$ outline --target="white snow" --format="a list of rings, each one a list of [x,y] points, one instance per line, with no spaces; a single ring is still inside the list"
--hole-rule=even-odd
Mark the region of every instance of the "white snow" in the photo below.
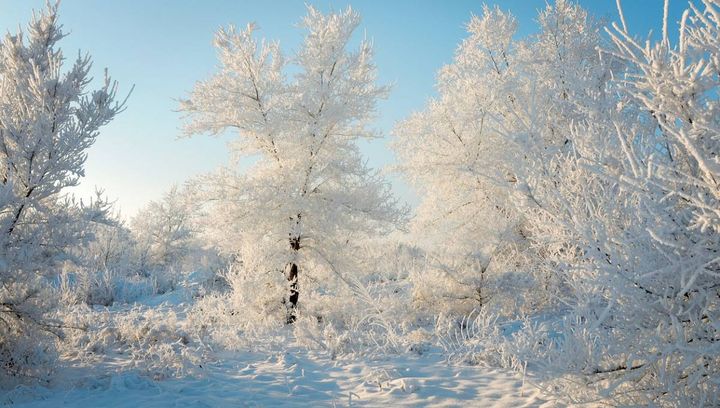
[[[146,377],[130,373],[86,380],[84,387],[67,389],[17,388],[0,400],[18,407],[178,407],[223,407],[227,406],[258,407],[288,406],[293,407],[323,406],[408,407],[424,406],[439,407],[556,407],[543,399],[539,391],[528,382],[523,386],[521,376],[507,371],[476,366],[460,366],[447,363],[439,354],[391,356],[385,359],[332,360],[328,357],[297,349],[274,354],[242,353],[224,353],[216,355],[216,361],[206,364],[203,377],[154,381]]]

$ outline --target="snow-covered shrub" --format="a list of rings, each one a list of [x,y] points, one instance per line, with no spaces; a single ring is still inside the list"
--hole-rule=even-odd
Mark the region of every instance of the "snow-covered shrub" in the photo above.
[[[81,260],[83,267],[92,270],[109,270],[126,273],[137,273],[138,266],[136,259],[136,244],[131,232],[124,224],[117,214],[104,223],[98,223],[91,226],[90,230],[93,235],[93,240],[83,247],[79,248],[79,252],[78,256]]]
[[[150,280],[153,286],[153,293],[162,293],[174,290],[193,273],[208,273],[215,275],[228,265],[228,258],[221,255],[216,242],[210,234],[206,234],[208,216],[196,189],[181,188],[174,185],[160,200],[152,201],[132,218],[130,225],[131,234],[134,241],[134,260],[137,270],[137,274]]]
[[[553,300],[548,298],[558,289],[550,286],[543,277],[529,269],[531,264],[513,243],[497,247],[488,258],[481,253],[470,254],[429,249],[416,259],[415,265],[410,275],[413,293],[412,299],[413,307],[419,308],[434,316],[441,314],[462,317],[481,309],[488,308],[494,312],[506,316],[520,315],[546,307]]]
[[[147,282],[143,291],[137,286],[141,283],[136,241],[117,215],[108,216],[103,221],[86,225],[86,230],[93,238],[85,244],[72,248],[74,262],[65,262],[57,287],[65,305],[81,304],[109,306],[116,302],[132,301],[143,294],[148,294],[152,286],[151,280]]]
[[[63,298],[72,303],[82,302],[91,305],[98,305],[109,306],[118,300],[123,301],[127,300],[126,294],[121,292],[125,285],[124,281],[132,279],[138,274],[138,265],[136,253],[136,244],[130,232],[116,215],[100,223],[88,225],[88,232],[92,234],[93,239],[85,245],[72,249],[77,261],[65,265],[61,280],[63,284],[61,288]]]
[[[196,226],[200,213],[189,203],[193,200],[185,193],[174,188],[159,202],[154,202],[134,217],[129,229],[117,214],[100,222],[86,225],[86,230],[93,238],[84,245],[72,249],[74,261],[65,264],[59,284],[60,294],[65,304],[84,303],[91,305],[109,306],[115,303],[133,302],[144,296],[164,293],[178,289],[193,273],[213,275],[226,262],[215,249],[206,244],[199,235]]]
[[[171,307],[158,307],[136,306],[128,309],[94,310],[83,304],[67,309],[63,317],[64,324],[75,329],[68,330],[66,340],[58,347],[64,359],[70,361],[75,365],[94,366],[100,370],[114,355],[123,355],[122,363],[114,362],[111,370],[129,370],[138,371],[155,379],[161,379],[201,373],[203,347],[197,340],[184,318],[180,318]]]
[[[53,302],[49,285],[59,273],[61,262],[73,261],[70,249],[91,239],[87,228],[90,223],[104,218],[108,208],[103,201],[93,201],[86,206],[62,195],[63,189],[77,184],[82,175],[87,149],[95,142],[99,128],[109,122],[123,107],[115,101],[116,85],[107,76],[99,89],[88,91],[90,58],[79,54],[68,70],[62,68],[66,58],[56,44],[65,36],[57,19],[57,6],[49,6],[44,10],[34,15],[27,28],[27,33],[6,34],[0,43],[0,182],[0,366],[0,382],[33,380],[42,378],[47,366],[40,365],[53,350],[52,333],[59,333],[60,326],[45,316]]]
[[[186,191],[180,190],[177,186],[173,186],[160,200],[151,202],[134,216],[131,224],[131,228],[138,244],[139,255],[143,270],[162,269],[168,270],[181,269],[185,258],[190,251],[196,229],[194,222],[195,211],[192,198]]]
[[[198,300],[189,319],[195,322],[205,341],[231,349],[270,349],[274,347],[286,347],[290,344],[326,353],[331,356],[379,354],[390,352],[423,352],[431,343],[434,312],[411,307],[412,287],[409,268],[416,263],[414,250],[402,245],[372,242],[359,246],[352,256],[358,258],[352,263],[361,267],[347,276],[335,274],[319,265],[309,269],[318,280],[305,276],[301,282],[306,289],[306,299],[297,310],[297,319],[290,329],[283,324],[286,311],[283,298],[286,288],[283,274],[279,271],[258,272],[257,265],[245,264],[234,267],[224,275],[228,286],[224,292],[211,292]]]

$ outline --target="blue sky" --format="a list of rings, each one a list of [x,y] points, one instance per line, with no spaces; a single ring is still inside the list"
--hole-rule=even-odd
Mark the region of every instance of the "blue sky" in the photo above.
[[[157,199],[174,183],[181,183],[193,176],[211,170],[229,160],[225,143],[233,136],[180,138],[180,114],[176,112],[178,98],[187,95],[195,81],[209,77],[217,65],[211,41],[217,28],[231,23],[241,26],[254,20],[260,27],[259,35],[279,41],[287,54],[297,47],[304,33],[296,25],[305,12],[305,2],[284,0],[270,1],[216,1],[128,0],[122,1],[62,0],[59,19],[70,35],[60,43],[66,56],[72,57],[79,49],[92,55],[94,62],[93,74],[100,77],[105,66],[120,85],[121,93],[136,85],[126,111],[103,130],[97,142],[89,151],[85,178],[76,193],[86,196],[100,186],[109,197],[116,200],[124,215],[131,215],[150,200]],[[481,14],[483,2],[478,0],[431,1],[415,0],[370,0],[344,1],[306,1],[324,11],[339,10],[350,4],[363,15],[359,36],[365,34],[374,41],[380,83],[394,85],[389,98],[380,103],[377,126],[386,137],[361,146],[371,166],[380,168],[393,162],[393,153],[386,147],[393,125],[414,111],[419,111],[434,92],[436,70],[452,60],[454,49],[465,36],[464,25],[473,13]],[[630,30],[643,36],[650,30],[661,32],[662,0],[624,0],[623,5]],[[14,32],[29,19],[32,9],[42,7],[45,0],[0,0],[0,30]],[[513,11],[519,22],[521,36],[535,31],[537,10],[544,8],[545,0],[498,0],[485,2]],[[579,2],[597,16],[617,21],[615,0],[585,0]],[[392,176],[393,186],[400,199],[414,204],[417,198],[401,180]],[[678,21],[687,1],[672,0],[670,12],[670,22]]]

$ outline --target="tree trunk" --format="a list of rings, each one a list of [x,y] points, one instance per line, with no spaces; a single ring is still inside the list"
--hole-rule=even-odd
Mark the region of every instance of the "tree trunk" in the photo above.
[[[298,278],[299,268],[296,263],[292,262],[287,265],[285,274],[286,278],[289,283],[288,312],[287,311],[286,323],[290,324],[294,323],[297,317],[296,315],[296,311],[299,298],[299,287]],[[290,239],[291,248],[296,252],[300,249],[300,237]]]
[[[291,263],[287,265],[286,272],[286,278],[289,283],[289,295],[287,304],[288,306],[286,321],[287,324],[292,324],[296,319],[296,309],[299,297],[298,284],[298,267],[296,263]]]

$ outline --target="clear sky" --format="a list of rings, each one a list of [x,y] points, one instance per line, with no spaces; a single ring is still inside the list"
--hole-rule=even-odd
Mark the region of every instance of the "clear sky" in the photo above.
[[[386,147],[393,124],[421,108],[433,94],[436,70],[452,60],[454,49],[465,36],[464,25],[473,13],[481,14],[482,0],[426,1],[422,0],[292,1],[210,0],[206,1],[152,0],[99,1],[95,0],[62,0],[59,19],[70,35],[60,43],[65,55],[71,57],[80,49],[91,54],[94,61],[93,74],[100,77],[105,66],[120,85],[121,94],[136,85],[126,111],[103,130],[97,142],[89,151],[85,177],[77,192],[85,197],[100,186],[128,217],[149,201],[158,198],[174,183],[181,183],[195,175],[210,171],[229,160],[225,144],[233,136],[180,138],[180,114],[176,112],[178,98],[186,96],[196,81],[207,78],[217,66],[212,40],[216,28],[232,23],[241,27],[254,20],[260,27],[259,35],[279,41],[287,54],[297,47],[304,33],[296,25],[305,12],[305,3],[312,4],[323,11],[340,10],[349,4],[363,15],[360,34],[374,40],[380,83],[394,84],[389,98],[380,104],[377,126],[386,137],[361,145],[370,165],[379,168],[393,163],[393,153]],[[630,30],[644,36],[650,29],[660,33],[663,0],[623,0],[626,17]],[[45,0],[0,0],[0,30],[14,32],[29,19],[33,8],[41,8]],[[519,22],[520,36],[535,32],[537,10],[544,8],[545,0],[498,0],[485,2],[513,11]],[[597,16],[616,22],[615,0],[581,0],[581,4]],[[401,180],[392,176],[393,186],[400,199],[414,204],[417,198]],[[670,21],[676,23],[688,2],[671,0]]]

